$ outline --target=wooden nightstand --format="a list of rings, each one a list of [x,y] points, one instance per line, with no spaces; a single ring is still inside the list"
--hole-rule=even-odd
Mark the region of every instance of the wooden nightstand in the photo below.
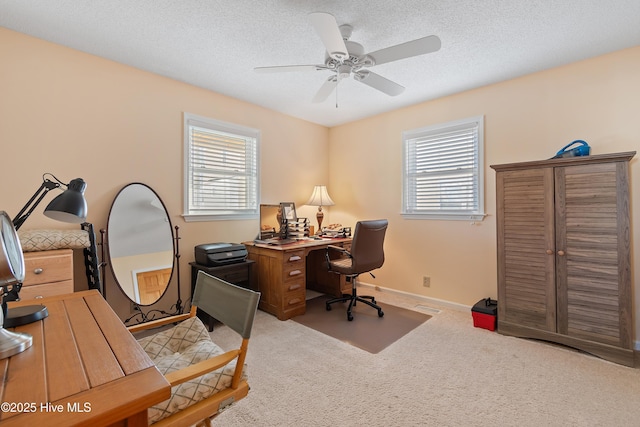
[[[73,251],[70,249],[55,250],[34,252],[27,252],[24,254],[25,264],[25,278],[19,295],[21,300],[28,300],[58,295],[68,294],[74,292],[73,278]]]

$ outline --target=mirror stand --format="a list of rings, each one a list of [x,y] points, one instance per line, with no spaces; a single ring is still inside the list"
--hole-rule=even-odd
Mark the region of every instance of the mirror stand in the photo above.
[[[132,302],[133,310],[138,312],[123,321],[126,326],[135,320],[135,323],[143,323],[165,317],[183,314],[184,307],[182,306],[180,272],[180,259],[181,255],[179,249],[179,226],[175,225],[175,247],[174,256],[176,265],[177,295],[177,301],[170,309],[176,308],[174,312],[168,312],[164,310],[154,309],[144,312],[140,304]],[[100,229],[101,239],[100,243],[103,261],[105,258],[105,248],[107,244],[105,238],[106,229]],[[103,295],[106,300],[106,277],[103,270],[102,278],[103,278]],[[101,262],[98,267],[104,269],[109,264],[106,262]]]

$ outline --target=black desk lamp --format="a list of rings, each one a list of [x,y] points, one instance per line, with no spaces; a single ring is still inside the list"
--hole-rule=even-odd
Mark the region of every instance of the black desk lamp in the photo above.
[[[44,211],[45,216],[59,221],[73,223],[84,223],[87,215],[87,204],[83,194],[87,185],[82,178],[76,178],[67,185],[51,174],[43,174],[43,183],[12,221],[16,231],[18,230],[50,190],[62,187],[68,188],[51,201]],[[2,308],[4,316],[4,327],[14,327],[30,323],[49,316],[46,307],[42,305],[35,305],[18,307],[7,310],[6,302],[18,300],[21,283],[6,294],[2,302]],[[50,180],[47,175],[51,177],[54,181]]]

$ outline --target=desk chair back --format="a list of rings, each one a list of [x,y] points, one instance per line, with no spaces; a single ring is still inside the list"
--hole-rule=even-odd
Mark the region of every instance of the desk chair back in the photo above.
[[[348,274],[361,274],[381,267],[385,261],[383,246],[385,236],[388,223],[386,219],[377,220],[359,221],[356,225],[350,252],[352,260],[351,270]]]

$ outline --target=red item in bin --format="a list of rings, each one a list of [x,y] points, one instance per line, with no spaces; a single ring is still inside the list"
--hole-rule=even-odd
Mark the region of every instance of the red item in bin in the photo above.
[[[491,331],[495,331],[497,322],[497,300],[493,300],[490,298],[486,298],[481,300],[472,307],[472,314],[474,325],[474,327],[487,329]]]

